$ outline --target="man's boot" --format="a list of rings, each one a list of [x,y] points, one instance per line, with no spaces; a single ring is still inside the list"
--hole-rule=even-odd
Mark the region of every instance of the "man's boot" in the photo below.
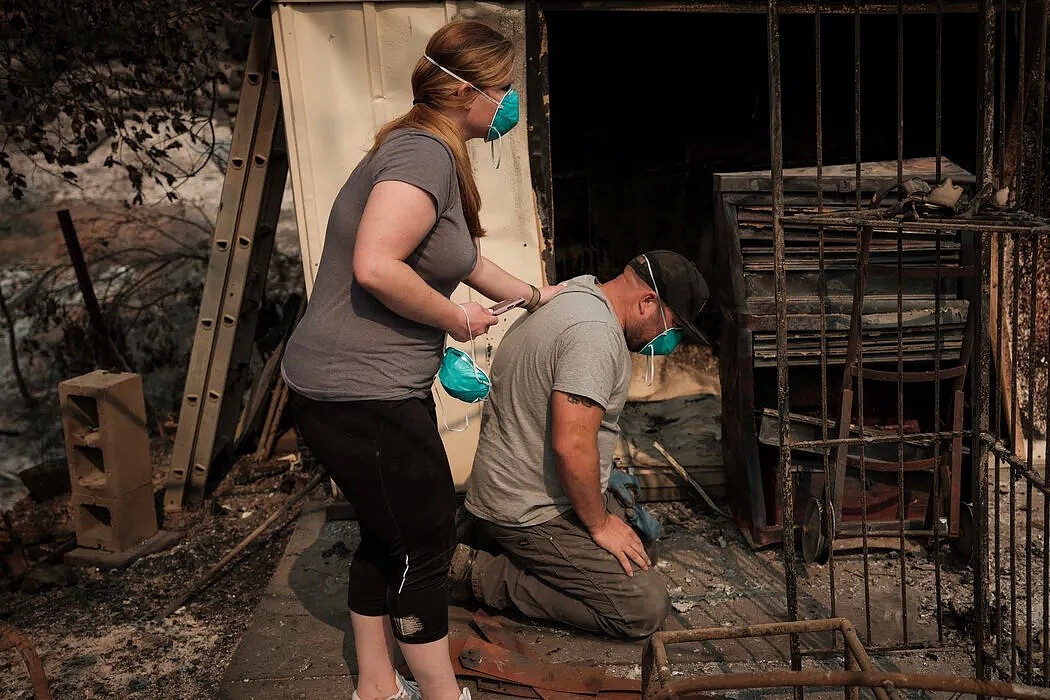
[[[465,544],[461,543],[456,546],[449,569],[450,589],[450,597],[457,602],[467,602],[474,598],[471,582],[471,571],[476,558],[477,550]]]

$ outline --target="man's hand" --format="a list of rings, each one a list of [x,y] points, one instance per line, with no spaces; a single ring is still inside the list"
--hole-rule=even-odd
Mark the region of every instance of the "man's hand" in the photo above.
[[[632,561],[642,570],[649,570],[651,562],[640,539],[632,527],[618,517],[607,513],[606,518],[599,526],[590,529],[590,534],[595,543],[613,555],[620,562],[628,576],[633,576]]]

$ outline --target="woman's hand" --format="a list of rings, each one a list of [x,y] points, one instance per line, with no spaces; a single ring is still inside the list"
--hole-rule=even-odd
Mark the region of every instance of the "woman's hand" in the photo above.
[[[539,288],[540,298],[536,308],[540,307],[547,303],[552,298],[565,289],[567,282],[563,282],[554,285],[550,285]]]
[[[498,322],[498,317],[486,307],[476,302],[469,302],[458,305],[458,321],[446,330],[452,338],[459,342],[465,342],[478,337],[487,333],[491,326]]]

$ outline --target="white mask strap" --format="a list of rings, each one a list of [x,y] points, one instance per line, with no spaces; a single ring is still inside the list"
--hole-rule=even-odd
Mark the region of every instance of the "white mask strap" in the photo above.
[[[472,354],[471,353],[472,369],[476,379],[481,379],[478,370],[476,360],[477,356],[475,338],[473,336],[468,314],[463,304],[458,304],[458,305],[464,313],[468,330],[468,334],[470,338]]]
[[[653,289],[658,298],[658,307],[661,315],[661,319],[666,332],[668,329],[668,325],[664,313],[662,300],[649,259],[644,253],[642,256],[645,261],[649,271],[651,280],[653,284]]]
[[[489,101],[498,106],[501,102],[496,100],[479,88],[468,81],[462,78],[438,63],[427,54],[423,54],[423,56],[427,61],[455,79],[471,87]]]
[[[502,155],[502,135],[498,135],[496,140],[490,142],[490,157],[493,169],[498,169],[500,166]]]
[[[469,411],[466,413],[464,426],[460,428],[453,428],[448,425],[445,415],[445,411],[441,394],[442,394],[442,390],[436,389],[434,393],[436,394],[439,407],[440,405],[442,422],[447,430],[451,432],[465,432],[469,427]]]
[[[648,357],[645,374],[645,382],[646,386],[651,386],[655,377],[655,363],[654,354],[651,352],[647,353]]]

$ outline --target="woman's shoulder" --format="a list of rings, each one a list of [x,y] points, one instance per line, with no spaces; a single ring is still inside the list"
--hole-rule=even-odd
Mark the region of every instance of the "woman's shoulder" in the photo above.
[[[413,127],[404,127],[391,130],[378,150],[400,150],[407,149],[435,153],[444,153],[451,161],[453,157],[452,151],[444,141],[437,135],[424,129]]]

